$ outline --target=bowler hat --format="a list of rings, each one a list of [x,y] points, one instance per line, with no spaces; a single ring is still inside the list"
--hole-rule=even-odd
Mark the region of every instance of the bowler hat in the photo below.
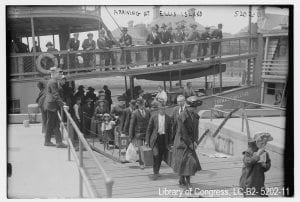
[[[220,23],[219,22],[218,27],[223,27],[223,25],[224,24]]]
[[[124,27],[120,30],[123,31],[128,31],[127,27]]]
[[[143,105],[144,103],[144,99],[140,98],[137,98],[136,103],[136,105]]]
[[[191,107],[197,107],[202,105],[202,100],[199,100],[197,96],[190,96],[192,97],[188,97],[186,101],[187,105],[189,105]]]
[[[53,46],[52,42],[48,41],[50,42],[47,42],[46,47],[51,46]]]
[[[91,91],[96,90],[92,87],[88,87],[88,90]]]
[[[205,27],[205,29],[210,29],[209,25],[208,27]]]
[[[93,32],[92,34],[91,32],[86,35],[88,36],[93,36]]]
[[[79,89],[84,89],[84,86],[83,85],[79,85],[78,88]]]
[[[164,22],[161,26],[161,28],[163,28],[167,27],[167,26]]]

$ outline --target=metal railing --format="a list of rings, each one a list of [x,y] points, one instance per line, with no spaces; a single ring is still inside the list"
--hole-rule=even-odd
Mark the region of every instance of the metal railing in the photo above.
[[[58,61],[58,64],[67,75],[74,74],[96,71],[127,71],[127,69],[139,69],[170,65],[179,65],[182,63],[192,62],[203,63],[210,63],[222,58],[239,57],[252,54],[255,55],[257,52],[257,36],[242,36],[244,37],[227,38],[220,40],[196,41],[187,41],[180,43],[161,44],[124,47],[115,47],[107,50],[103,49],[98,49],[86,51],[82,50],[76,51],[64,51],[50,52],[55,56]],[[10,54],[10,65],[9,70],[11,79],[18,79],[31,76],[32,77],[42,76],[42,74],[37,71],[37,64],[34,63],[34,58],[38,58],[43,52],[39,52],[37,53],[17,53]],[[52,65],[47,65],[42,59],[41,65],[46,69]],[[167,51],[167,57],[162,57],[164,51]]]
[[[61,114],[58,113],[61,123],[61,132],[63,137],[65,129],[67,133],[68,151],[68,161],[72,160],[71,159],[71,152],[76,163],[79,173],[79,197],[82,198],[83,196],[83,184],[85,184],[89,195],[91,198],[95,198],[100,197],[95,191],[92,187],[84,168],[83,155],[84,148],[89,155],[104,178],[106,190],[106,197],[111,199],[112,195],[112,190],[113,182],[112,178],[108,176],[108,175],[95,155],[91,148],[89,144],[84,137],[83,133],[80,130],[77,125],[68,111],[68,108],[64,107],[61,110]],[[73,137],[71,137],[71,129],[77,134],[79,143],[79,154],[78,157],[73,144]],[[63,122],[65,117],[66,116],[67,123],[66,124]]]
[[[236,114],[239,110],[235,112],[235,116],[242,118],[242,126],[241,130],[243,133],[244,129],[244,120],[249,121],[273,127],[279,129],[284,130],[286,129],[269,123],[252,119],[247,117],[246,111],[245,108],[250,105],[260,106],[261,107],[274,109],[282,111],[286,111],[286,109],[284,108],[274,106],[270,105],[256,103],[243,100],[237,99],[221,96],[215,95],[211,95],[218,98],[226,99],[235,102],[239,102],[241,105],[242,115]],[[222,117],[224,113],[225,114],[229,114],[232,112],[228,111],[225,111],[214,107],[210,109],[211,111],[211,116],[210,120],[212,121],[213,115],[215,111],[217,114],[217,116]],[[248,128],[246,129],[249,130]],[[246,126],[248,127],[250,126]]]

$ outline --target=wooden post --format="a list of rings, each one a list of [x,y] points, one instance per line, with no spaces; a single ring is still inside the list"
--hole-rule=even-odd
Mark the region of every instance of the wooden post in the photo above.
[[[163,81],[164,91],[166,91],[166,81],[165,80]]]
[[[172,78],[171,80],[172,76],[171,78],[171,72],[169,72],[169,79],[170,89],[168,90],[172,91]]]
[[[32,16],[31,18],[31,23],[32,39],[33,51],[34,55],[33,60],[33,71],[36,72],[36,54],[35,39],[35,35],[34,24],[34,20]]]
[[[125,93],[128,89],[127,82],[127,78],[128,77],[124,76],[125,86]]]
[[[52,34],[53,45],[55,48],[55,38],[54,34]]]
[[[181,72],[181,70],[179,70],[179,84],[180,88],[182,85]]]
[[[207,74],[205,77],[205,91],[206,91],[208,86],[207,85]]]
[[[220,92],[219,93],[223,92],[222,91],[222,76],[221,65],[219,62],[219,66],[220,78]]]
[[[265,55],[263,54],[264,44],[262,34],[258,35],[258,48],[257,55],[254,62],[253,73],[253,83],[260,86],[262,82],[262,70],[263,56],[267,57],[267,47],[265,47]],[[266,40],[266,45],[268,42],[268,37]]]
[[[132,76],[130,76],[130,85],[131,95],[131,99],[134,99],[134,77]]]
[[[38,46],[41,47],[40,42],[40,36],[38,36]]]

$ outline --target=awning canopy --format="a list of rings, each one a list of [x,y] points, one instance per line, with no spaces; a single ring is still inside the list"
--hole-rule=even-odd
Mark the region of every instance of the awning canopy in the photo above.
[[[181,72],[181,80],[185,80],[190,79],[197,78],[201,77],[215,74],[219,74],[221,72],[225,72],[226,70],[226,64],[223,64],[219,65],[212,65],[207,68],[188,69],[184,69],[180,70]],[[180,79],[180,74],[178,70],[176,71],[163,72],[155,73],[150,73],[146,74],[138,75],[135,76],[136,79],[143,79],[155,81],[167,81],[171,80],[172,81],[176,81]]]

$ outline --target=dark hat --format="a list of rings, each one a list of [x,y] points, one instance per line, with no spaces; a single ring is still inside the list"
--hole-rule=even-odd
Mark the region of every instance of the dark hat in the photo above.
[[[92,34],[91,32],[87,34],[87,36],[91,36],[89,35],[93,36],[93,32]]]
[[[190,27],[197,27],[197,24],[196,23],[192,23],[191,25],[190,23]]]
[[[182,25],[181,24],[180,29],[184,29],[185,27],[185,25]]]
[[[158,101],[154,100],[151,104],[151,106],[153,109],[157,109],[162,107],[162,103]]]
[[[88,87],[89,92],[90,91],[94,91],[95,89],[92,87]]]
[[[83,85],[79,85],[78,88],[79,89],[84,89],[84,86]]]
[[[141,98],[137,98],[136,103],[136,105],[143,105],[145,101],[143,101],[145,100]]]
[[[122,27],[121,31],[128,31],[127,27]]]
[[[167,27],[167,26],[164,22],[161,26],[161,28],[163,28]]]
[[[116,99],[119,101],[125,101],[127,100],[123,97],[125,96],[120,96]]]
[[[105,30],[101,29],[99,32],[99,34],[105,34]]]
[[[136,100],[130,100],[130,104],[132,105],[136,105]]]
[[[186,101],[187,105],[189,105],[191,107],[197,107],[202,105],[202,100],[198,100],[200,99],[196,96],[190,96],[192,97],[188,97]]]
[[[155,29],[159,29],[159,25],[157,24],[154,25]]]
[[[140,89],[138,90],[138,94],[144,93],[144,90]]]
[[[90,98],[88,98],[84,101],[87,102],[91,102],[94,101]]]
[[[224,24],[220,23],[219,22],[218,27],[223,27],[223,25]]]
[[[49,46],[53,46],[52,42],[48,41],[50,42],[47,42],[46,47]]]
[[[204,28],[206,29],[210,29],[210,27],[208,26],[206,27]]]

